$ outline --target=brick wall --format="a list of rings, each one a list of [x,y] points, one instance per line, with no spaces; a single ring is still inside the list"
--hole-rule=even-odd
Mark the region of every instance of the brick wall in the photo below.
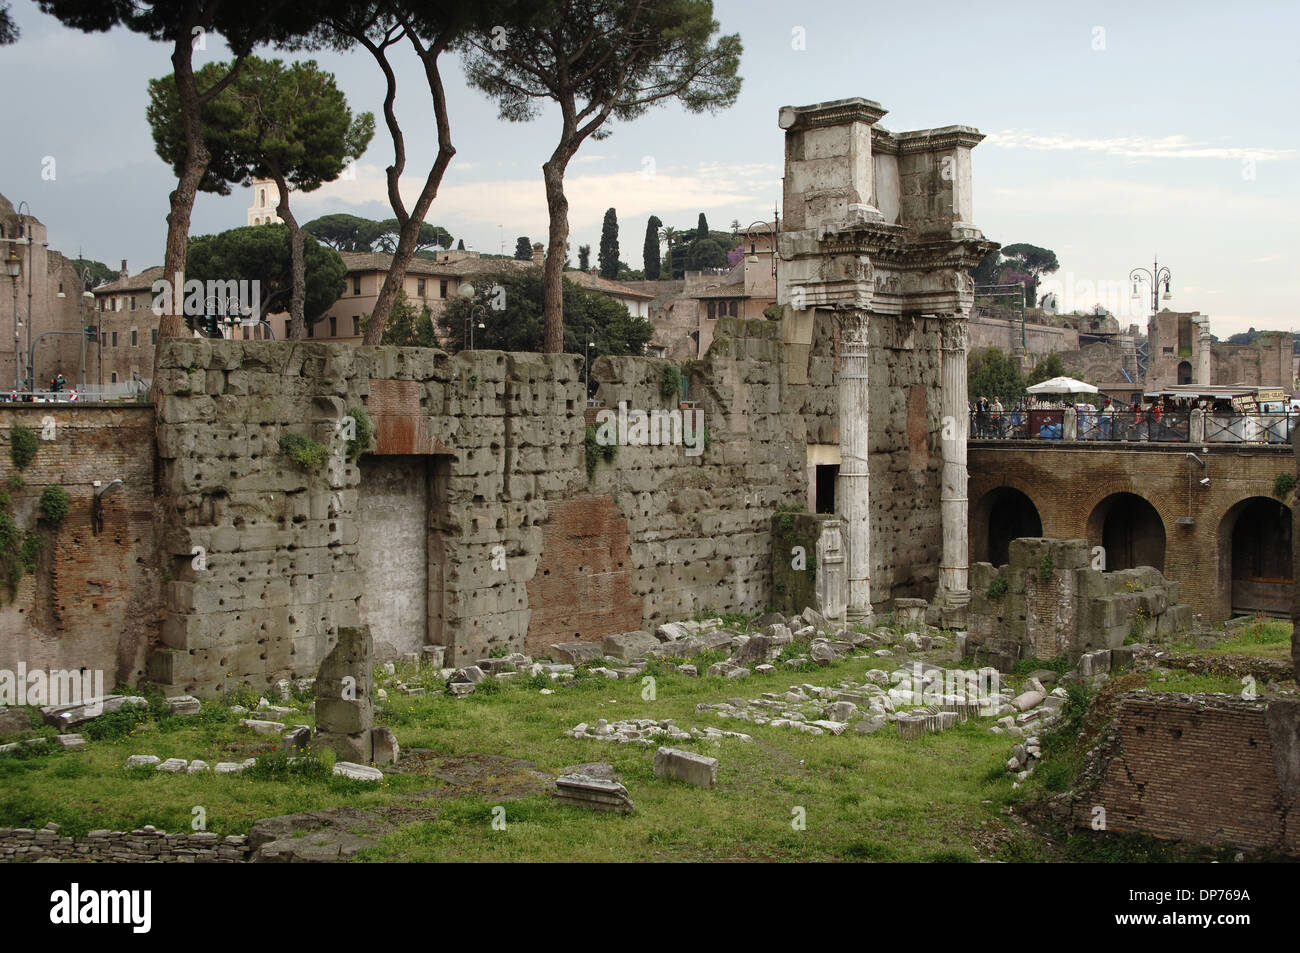
[[[109,687],[118,679],[133,681],[144,671],[149,643],[157,628],[160,579],[155,565],[153,436],[154,410],[151,405],[89,404],[0,404],[0,476],[5,482],[15,472],[9,450],[11,426],[20,424],[54,439],[40,439],[34,461],[22,473],[24,488],[10,491],[13,517],[22,529],[36,528],[40,495],[48,485],[62,485],[69,498],[69,513],[60,528],[38,528],[44,543],[36,574],[25,574],[12,601],[0,590],[0,668],[13,670],[21,660],[30,669],[100,669]],[[102,498],[103,531],[96,534],[92,525],[93,481],[110,482],[116,478],[124,482]]]
[[[1300,748],[1296,741],[1300,725],[1300,703],[1292,700],[1248,701],[1235,696],[1164,694],[1138,690],[1123,699],[1105,737],[1088,757],[1083,770],[1084,784],[1074,801],[1073,815],[1076,826],[1090,827],[1096,806],[1104,807],[1107,830],[1224,845],[1300,852]]]
[[[1279,472],[1295,472],[1290,445],[1211,445],[1206,453],[1201,446],[1150,444],[1103,448],[1080,444],[1052,444],[976,442],[969,447],[969,497],[970,555],[972,563],[986,559],[991,494],[1001,486],[1013,487],[1028,496],[1040,516],[1043,536],[1062,539],[1083,538],[1092,546],[1102,545],[1098,508],[1111,493],[1134,493],[1151,503],[1160,517],[1165,537],[1164,577],[1181,583],[1180,598],[1207,621],[1228,618],[1230,607],[1230,538],[1240,502],[1254,498],[1273,499],[1274,482]],[[1190,449],[1207,462],[1205,470],[1185,455]],[[1208,474],[1212,485],[1203,488],[1198,481]],[[1190,514],[1191,525],[1178,522]]]

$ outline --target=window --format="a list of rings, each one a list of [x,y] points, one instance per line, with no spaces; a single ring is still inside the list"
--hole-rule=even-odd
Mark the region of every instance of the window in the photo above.
[[[330,337],[337,337],[337,318],[334,316],[330,316],[329,319]]]
[[[100,332],[100,347],[107,346],[107,341],[108,337],[107,332]]]
[[[733,317],[738,316],[739,303],[739,299],[734,299],[729,302],[729,315]]]
[[[151,345],[156,346],[157,342],[158,334],[158,330],[155,328],[151,330]]]
[[[360,336],[360,321],[359,316],[354,315],[352,318],[352,332],[353,336]]]
[[[440,281],[440,289],[439,296],[445,299],[448,295],[448,281],[444,279]]]
[[[111,383],[118,383],[118,377],[116,372],[111,372]]]
[[[136,328],[132,328],[130,332],[131,347],[138,347],[138,333]]]
[[[716,312],[717,303],[711,299],[707,304],[707,317],[710,319],[715,319],[717,315]]]
[[[133,311],[136,310],[136,296],[130,296],[130,302],[129,309]]]
[[[421,278],[417,280],[417,295],[422,298],[426,296],[426,279]]]
[[[114,348],[118,346],[118,333],[115,331],[111,333],[111,344]]]
[[[357,275],[352,278],[353,294],[356,295],[361,295],[361,277]]]

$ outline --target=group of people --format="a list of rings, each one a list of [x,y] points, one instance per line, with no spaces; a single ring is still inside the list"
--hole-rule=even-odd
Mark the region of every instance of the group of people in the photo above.
[[[973,437],[999,437],[1006,436],[1008,431],[1018,427],[1023,416],[1023,399],[1013,405],[1012,413],[1008,416],[1000,398],[995,395],[991,402],[986,396],[980,395],[970,409],[974,424]]]

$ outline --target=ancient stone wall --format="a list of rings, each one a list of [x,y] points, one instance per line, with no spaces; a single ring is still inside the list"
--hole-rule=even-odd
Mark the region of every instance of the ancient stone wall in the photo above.
[[[707,432],[697,455],[684,446],[619,446],[587,476],[583,386],[577,357],[480,351],[451,357],[439,351],[304,343],[178,340],[162,348],[158,435],[159,493],[166,514],[167,616],[150,673],[163,684],[188,693],[212,693],[230,681],[260,683],[313,674],[340,626],[370,624],[377,652],[395,654],[440,644],[453,665],[485,656],[497,647],[533,651],[558,640],[591,639],[701,612],[756,611],[770,602],[770,516],[778,504],[801,505],[806,498],[804,403],[825,418],[828,402],[809,384],[793,400],[785,383],[778,324],[765,321],[718,321],[725,333],[691,372],[691,397],[698,400]],[[678,401],[663,389],[665,361],[646,358],[603,358],[591,370],[608,409],[678,410]],[[364,408],[376,431],[371,453],[350,460],[343,423]],[[328,457],[314,472],[289,459],[280,443],[290,433],[319,442]],[[409,523],[425,509],[424,565]]]
[[[132,682],[144,672],[147,651],[158,626],[159,574],[155,565],[153,424],[154,408],[148,405],[0,404],[0,477],[11,500],[9,511],[22,531],[35,530],[43,542],[35,573],[24,573],[11,600],[8,590],[0,590],[0,669],[14,671],[21,662],[30,670],[101,670],[109,687],[119,679]],[[38,520],[40,495],[50,486],[62,486],[68,497],[68,514],[58,529]],[[37,451],[30,465],[19,474],[10,457],[11,431],[18,424],[38,434]],[[116,479],[123,482],[100,497],[99,526],[95,518],[96,480],[103,488]],[[7,482],[20,474],[23,486],[14,489]]]
[[[1105,829],[1230,846],[1270,849],[1300,854],[1300,828],[1294,821],[1300,809],[1300,703],[1293,700],[1250,700],[1228,695],[1184,695],[1138,691],[1125,696],[1105,735],[1086,758],[1073,809],[1074,824],[1092,828],[1098,806],[1105,809]]]
[[[80,838],[59,835],[59,825],[51,823],[41,830],[0,828],[0,862],[32,862],[43,858],[78,862],[143,863],[237,863],[246,861],[250,850],[244,836],[222,836],[206,832],[169,834],[149,826],[133,831],[92,831]]]
[[[1018,658],[1048,659],[1066,655],[1073,661],[1086,652],[1120,647],[1131,634],[1169,634],[1192,627],[1191,607],[1178,604],[1179,587],[1150,566],[1107,573],[1091,567],[1091,552],[1083,539],[1018,538],[1010,543],[1008,564],[998,569],[983,561],[972,564],[969,636],[972,645],[985,645],[1002,670],[1009,670]]]

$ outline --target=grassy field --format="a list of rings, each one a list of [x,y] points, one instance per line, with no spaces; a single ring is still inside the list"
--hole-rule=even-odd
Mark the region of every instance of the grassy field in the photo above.
[[[807,683],[830,686],[894,664],[874,657],[744,679],[691,678],[657,662],[642,674],[654,677],[654,698],[643,697],[643,680],[610,680],[595,674],[563,687],[542,676],[487,683],[467,698],[399,693],[395,681],[441,688],[433,671],[398,670],[396,678],[379,677],[391,692],[376,720],[391,727],[408,756],[378,784],[330,776],[328,756],[303,774],[287,771],[274,742],[241,729],[231,702],[254,706],[256,695],[205,702],[200,716],[168,717],[156,697],[151,708],[107,715],[83,729],[91,741],[85,750],[0,756],[0,826],[40,827],[53,820],[68,834],[152,825],[165,831],[188,831],[199,808],[210,832],[246,833],[258,818],[343,805],[365,810],[377,821],[353,829],[377,842],[357,859],[375,861],[506,860],[561,861],[658,860],[946,861],[1047,859],[1072,856],[1012,815],[1011,806],[1068,788],[1076,764],[1070,736],[1044,740],[1045,758],[1027,784],[1015,790],[1004,766],[1014,740],[987,732],[994,719],[977,719],[943,733],[902,741],[891,725],[872,735],[813,736],[696,711],[696,706]],[[673,743],[720,759],[717,788],[708,791],[653,776],[655,745],[640,746],[564,736],[563,731],[600,719],[671,718],[683,729],[711,726],[752,736]],[[542,780],[593,760],[612,763],[637,806],[631,815],[600,814],[556,803]],[[177,775],[121,767],[132,753],[220,762],[258,757],[257,769],[238,775]],[[1236,681],[1175,670],[1149,675],[1149,687],[1167,691],[1240,691]],[[1272,651],[1285,624],[1269,622],[1242,631],[1225,652],[1251,647]],[[293,714],[258,716],[312,726],[304,698]],[[1015,692],[1022,676],[1004,676],[1003,689]]]
[[[1283,659],[1290,659],[1291,622],[1261,618],[1256,621],[1225,635],[1216,646],[1206,649],[1197,649],[1189,642],[1175,642],[1170,648],[1175,651],[1186,654],[1215,655],[1241,655]]]
[[[400,817],[363,856],[370,860],[973,860],[1006,852],[1033,856],[1020,825],[1002,816],[1012,780],[999,768],[1010,753],[1010,738],[987,734],[990,718],[917,740],[901,741],[890,726],[874,735],[815,736],[697,713],[694,706],[807,682],[830,686],[880,665],[880,659],[842,661],[830,667],[747,679],[691,678],[656,666],[656,699],[644,701],[642,681],[589,677],[544,696],[533,678],[457,700],[445,695],[392,696],[378,719],[391,727],[406,750],[429,749],[430,774],[389,773],[380,785],[326,776],[177,775],[121,768],[131,753],[216,761],[244,759],[268,748],[267,742],[238,729],[238,715],[212,701],[197,718],[147,717],[137,725],[120,724],[121,735],[91,741],[86,750],[0,758],[0,825],[38,827],[53,820],[74,836],[92,829],[131,829],[148,823],[168,831],[189,831],[196,806],[202,808],[210,832],[245,833],[258,818],[342,804]],[[728,739],[680,743],[721,761],[716,789],[704,790],[653,776],[654,747],[564,737],[563,730],[601,718],[673,718],[684,728],[711,726],[749,733],[753,742]],[[637,807],[631,816],[598,814],[558,804],[537,782],[520,786],[518,771],[497,772],[467,784],[450,784],[441,777],[463,757],[477,754],[526,759],[547,775],[582,762],[607,761],[620,773]],[[309,712],[279,720],[311,724]]]

